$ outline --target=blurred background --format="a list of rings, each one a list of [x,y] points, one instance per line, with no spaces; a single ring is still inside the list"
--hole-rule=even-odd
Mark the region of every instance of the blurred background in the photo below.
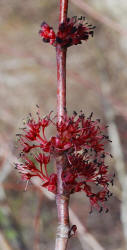
[[[24,192],[25,185],[20,176],[14,168],[14,163],[17,155],[15,148],[16,134],[21,126],[28,113],[32,113],[36,112],[36,103],[40,106],[41,112],[43,116],[52,110],[56,111],[56,68],[55,49],[51,46],[42,42],[38,34],[41,22],[45,21],[56,29],[58,23],[59,1],[53,0],[35,0],[20,1],[18,0],[0,0],[0,21],[1,25],[0,34],[0,122],[0,235],[0,249],[3,250],[49,250],[53,249],[55,240],[55,232],[57,223],[56,208],[55,202],[49,194],[40,190],[37,183],[33,184],[29,184],[27,192]],[[67,67],[67,103],[68,113],[71,114],[73,110],[80,111],[81,109],[88,115],[93,112],[95,118],[100,118],[104,124],[109,125],[108,132],[113,142],[109,145],[109,151],[115,156],[109,163],[111,167],[111,171],[115,171],[116,175],[114,186],[111,189],[113,196],[108,203],[109,212],[98,214],[96,211],[90,215],[89,213],[90,209],[88,199],[82,193],[71,196],[71,224],[77,224],[79,232],[76,237],[71,239],[69,243],[69,250],[123,250],[127,249],[127,175],[126,171],[127,159],[127,154],[126,150],[127,142],[127,111],[126,107],[127,101],[127,72],[126,68],[127,60],[127,0],[108,0],[104,1],[96,0],[70,0],[69,9],[69,16],[86,16],[90,23],[97,26],[95,32],[95,36],[81,46],[74,46],[68,50]]]

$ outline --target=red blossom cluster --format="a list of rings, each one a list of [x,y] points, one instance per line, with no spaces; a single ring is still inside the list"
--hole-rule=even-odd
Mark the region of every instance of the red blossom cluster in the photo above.
[[[111,196],[111,194],[108,188],[110,181],[113,185],[113,179],[108,173],[108,167],[105,163],[105,158],[107,155],[111,156],[109,153],[105,152],[104,146],[109,140],[108,136],[104,134],[105,127],[100,124],[100,120],[98,119],[94,121],[92,118],[92,114],[87,118],[81,111],[79,115],[75,111],[71,117],[67,116],[63,118],[59,124],[56,120],[56,116],[51,119],[51,113],[47,116],[43,118],[40,117],[39,112],[37,121],[30,115],[25,127],[23,128],[23,133],[18,135],[21,147],[20,157],[21,157],[23,163],[17,163],[16,167],[22,175],[23,179],[28,180],[37,175],[42,181],[42,186],[46,188],[51,192],[56,193],[57,183],[57,174],[55,173],[49,174],[47,170],[47,166],[52,157],[56,160],[60,155],[64,155],[66,160],[62,175],[63,184],[67,194],[71,194],[80,191],[84,191],[89,198],[91,205],[97,208],[101,211],[105,201]],[[54,126],[57,131],[57,134],[47,139],[45,133],[46,129],[50,126]]]
[[[88,40],[88,39],[90,35],[93,36],[93,31],[95,27],[96,26],[88,25],[88,23],[84,23],[84,21],[80,19],[72,18],[67,18],[66,22],[61,23],[59,26],[57,34],[56,35],[52,27],[50,27],[47,23],[43,22],[41,25],[41,29],[39,32],[40,36],[42,37],[44,42],[50,43],[52,45],[56,47],[57,43],[61,45],[61,47],[65,48],[69,47],[73,45],[81,44],[81,41],[84,40],[84,41]]]

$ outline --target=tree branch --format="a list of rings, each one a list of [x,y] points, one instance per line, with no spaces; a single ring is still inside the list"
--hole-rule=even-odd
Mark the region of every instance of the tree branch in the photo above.
[[[55,250],[63,250],[67,249],[67,245],[69,233],[70,226],[69,223],[69,209],[68,211],[69,203],[69,195],[67,195],[63,187],[62,174],[66,161],[66,159],[64,155],[60,155],[62,156],[56,157],[57,181],[57,187],[56,200],[58,219],[58,224],[56,236],[56,243]],[[66,111],[66,55],[67,49],[63,49],[60,44],[57,44],[56,49],[57,70],[57,119],[59,124],[64,117],[65,117]],[[64,22],[65,22],[67,18],[68,4],[68,0],[60,0],[60,10],[59,21],[59,25]]]

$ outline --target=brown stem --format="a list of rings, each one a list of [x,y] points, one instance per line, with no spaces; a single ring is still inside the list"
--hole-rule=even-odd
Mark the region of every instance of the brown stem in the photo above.
[[[66,110],[66,55],[67,49],[64,49],[60,47],[62,46],[58,44],[56,48],[56,52],[57,68],[57,112],[58,122],[60,122],[62,118],[63,117],[64,117]],[[68,4],[68,0],[60,0],[60,11],[59,20],[59,24],[65,22],[67,18]]]
[[[61,48],[61,46],[59,45],[57,45],[56,52],[57,68],[57,112],[58,122],[60,122],[62,118],[63,117],[65,116],[66,108],[66,49]]]
[[[56,243],[55,250],[66,250],[68,241],[70,227],[69,220],[69,195],[67,195],[64,189],[61,176],[62,175],[63,167],[65,164],[66,159],[62,156],[58,158],[57,159],[56,165],[57,167],[57,189],[56,200],[58,219],[58,224],[56,236]]]
[[[68,9],[68,0],[60,0],[60,12],[59,19],[59,23],[61,23],[65,21],[66,21]]]
[[[55,250],[65,250],[67,249],[67,245],[69,234],[70,227],[69,222],[69,196],[64,189],[63,184],[62,177],[62,173],[66,163],[66,159],[64,155],[57,157],[56,161],[57,175],[57,189],[56,200],[58,219],[58,224],[56,238],[56,243]],[[67,50],[62,48],[61,45],[57,45],[56,50],[57,70],[57,115],[58,123],[60,123],[63,117],[64,119],[66,112],[66,54]],[[66,21],[67,16],[68,4],[68,0],[60,0],[60,9],[59,24]]]

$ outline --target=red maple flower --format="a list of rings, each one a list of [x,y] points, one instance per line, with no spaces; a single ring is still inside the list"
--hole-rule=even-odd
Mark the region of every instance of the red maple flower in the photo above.
[[[78,18],[71,17],[73,18],[67,18],[67,20],[59,25],[58,31],[56,35],[52,27],[50,27],[47,23],[43,22],[41,25],[41,29],[39,32],[40,36],[42,37],[44,42],[47,42],[51,44],[56,47],[57,44],[59,44],[64,48],[71,47],[69,46],[80,44],[84,41],[88,40],[88,39],[90,35],[93,36],[95,27],[96,26],[88,25],[88,23],[83,21],[82,18],[76,19]]]
[[[105,163],[106,156],[110,156],[109,152],[105,152],[105,144],[110,141],[108,136],[104,134],[105,127],[100,124],[100,120],[92,120],[92,113],[88,118],[81,112],[79,116],[75,111],[71,117],[63,117],[59,124],[56,120],[56,115],[51,119],[51,113],[47,116],[43,118],[40,117],[39,112],[37,121],[30,116],[22,134],[18,134],[20,143],[22,148],[20,155],[23,163],[16,164],[16,167],[22,175],[24,180],[30,180],[32,177],[37,176],[42,180],[42,186],[46,188],[50,191],[56,193],[57,183],[57,173],[48,174],[47,165],[53,157],[56,161],[58,156],[63,155],[66,157],[65,166],[62,173],[63,186],[66,193],[70,194],[81,191],[85,192],[89,198],[91,205],[101,210],[104,203],[111,195],[108,187],[110,182],[113,183],[113,179],[108,172],[108,167]],[[46,138],[45,131],[49,126],[55,127],[57,131],[56,135],[52,136],[48,139]]]
[[[41,25],[41,30],[39,32],[40,36],[43,37],[43,41],[49,43],[53,45],[56,39],[56,37],[55,32],[54,32],[52,27],[51,27],[45,22],[44,21]]]

